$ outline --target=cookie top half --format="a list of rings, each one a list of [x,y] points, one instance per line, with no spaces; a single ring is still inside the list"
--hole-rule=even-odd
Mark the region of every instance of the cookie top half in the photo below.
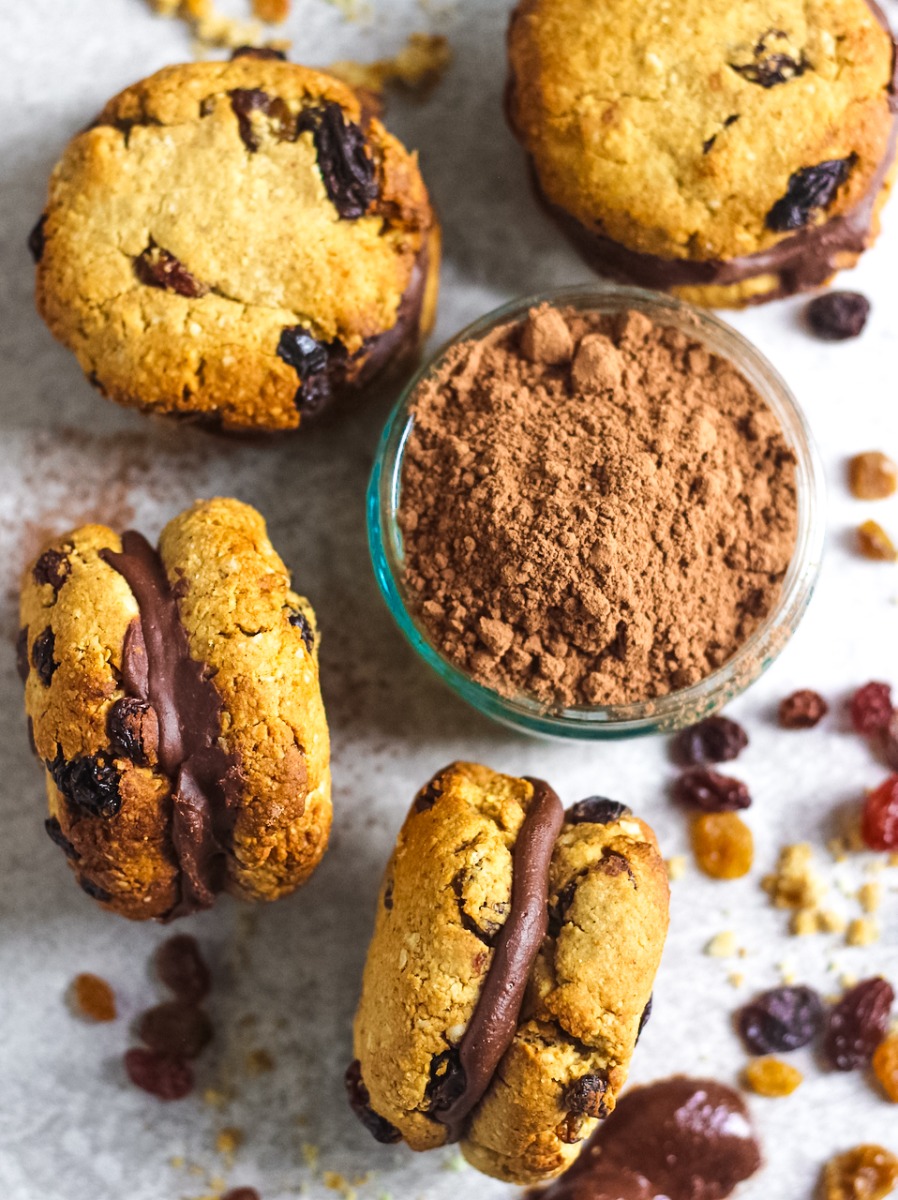
[[[315,867],[326,847],[331,815],[328,731],[319,687],[315,617],[307,602],[292,590],[288,572],[267,537],[264,520],[255,510],[232,499],[201,501],[168,524],[155,551],[139,534],[118,535],[104,526],[85,526],[52,541],[25,573],[22,586],[19,661],[33,746],[45,766],[50,809],[47,832],[62,847],[83,889],[113,911],[135,919],[179,916],[211,905],[220,890],[251,899],[275,899],[299,885]]]
[[[439,233],[416,159],[361,104],[354,91],[325,73],[274,59],[243,56],[229,62],[199,62],[166,68],[115,96],[92,125],[73,139],[52,174],[45,213],[30,242],[37,261],[37,307],[55,335],[75,352],[88,378],[113,399],[133,406],[219,422],[226,428],[291,429],[333,395],[359,384],[417,342],[423,325],[432,319]]]
[[[894,149],[893,43],[882,13],[866,0],[685,0],[675,6],[664,0],[634,4],[621,0],[521,0],[509,29],[511,122],[532,159],[541,189],[549,200],[589,229],[640,252],[664,258],[727,260],[764,251],[800,229],[850,213],[881,191]]]

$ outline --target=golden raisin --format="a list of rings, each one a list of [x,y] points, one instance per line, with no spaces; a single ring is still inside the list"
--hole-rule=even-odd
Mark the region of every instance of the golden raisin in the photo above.
[[[93,1021],[104,1022],[115,1020],[117,1015],[115,995],[110,985],[101,977],[88,973],[82,973],[74,978],[71,989],[72,1001],[79,1014]]]
[[[705,874],[718,879],[733,879],[742,877],[748,873],[752,866],[754,853],[753,837],[749,828],[735,812],[704,813],[695,819],[692,826],[692,842],[697,865]]]
[[[757,1094],[768,1097],[780,1097],[788,1095],[795,1091],[804,1079],[801,1072],[792,1066],[775,1057],[753,1059],[745,1068],[744,1077],[746,1085]]]
[[[855,497],[862,500],[874,500],[886,498],[894,494],[898,488],[898,466],[891,458],[880,452],[872,451],[859,454],[851,459],[849,465],[849,487]]]
[[[884,1092],[890,1101],[898,1104],[898,1032],[895,1032],[882,1041],[873,1053],[872,1060],[873,1071]]]
[[[868,520],[859,526],[857,532],[857,543],[860,553],[866,558],[878,561],[898,561],[898,551],[889,536],[878,523],[872,520]]]
[[[884,1200],[898,1181],[898,1157],[880,1146],[868,1144],[855,1147],[831,1159],[824,1168],[822,1193],[824,1200]]]

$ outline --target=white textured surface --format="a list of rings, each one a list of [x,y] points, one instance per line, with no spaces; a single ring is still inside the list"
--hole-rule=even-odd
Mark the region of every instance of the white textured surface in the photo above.
[[[390,396],[280,447],[235,446],[119,411],[96,396],[33,314],[26,236],[41,208],[48,169],[67,140],[118,87],[192,52],[185,29],[149,16],[141,0],[4,0],[2,7],[2,346],[0,561],[3,567],[0,807],[0,1191],[7,1200],[150,1200],[209,1195],[216,1175],[259,1188],[264,1200],[294,1195],[333,1196],[323,1172],[371,1177],[357,1189],[360,1200],[511,1196],[516,1193],[468,1172],[459,1176],[452,1152],[421,1157],[375,1146],[344,1106],[341,1075],[350,1052],[350,1024],[380,871],[409,799],[436,768],[461,755],[552,780],[567,803],[596,792],[625,799],[655,824],[667,855],[685,851],[685,821],[664,796],[671,773],[659,740],[598,747],[555,746],[526,741],[476,717],[426,675],[394,629],[375,592],[365,550],[362,491]],[[194,496],[235,493],[267,514],[273,539],[318,609],[323,631],[323,679],[333,733],[336,821],[332,849],[310,887],[286,902],[252,913],[224,900],[215,912],[190,922],[215,964],[217,1042],[199,1066],[202,1086],[234,1086],[237,1099],[218,1111],[196,1098],[165,1107],[127,1085],[120,1065],[130,1020],[157,995],[146,962],[165,930],[126,924],[99,911],[77,888],[42,829],[42,783],[28,752],[13,661],[16,576],[42,534],[94,518],[132,523],[150,534]],[[777,699],[798,686],[815,686],[838,702],[852,685],[873,676],[897,679],[898,568],[860,562],[849,553],[849,530],[872,509],[848,499],[843,481],[845,455],[875,446],[898,454],[895,289],[898,213],[892,211],[880,245],[850,280],[874,299],[874,316],[862,340],[835,348],[812,341],[798,327],[799,304],[782,304],[734,318],[785,375],[811,416],[830,480],[828,553],[818,594],[799,633],[770,673],[732,709],[751,730],[752,743],[737,771],[753,786],[757,866],[750,879],[720,885],[691,872],[673,888],[673,927],[650,1023],[636,1058],[635,1078],[645,1080],[680,1070],[734,1080],[745,1058],[730,1028],[730,1011],[752,990],[779,982],[778,963],[789,959],[801,980],[834,992],[838,967],[860,977],[880,970],[898,981],[898,871],[888,871],[883,941],[868,949],[848,949],[839,937],[785,938],[786,915],[768,908],[758,883],[785,841],[811,839],[822,848],[837,809],[880,779],[884,769],[835,716],[818,732],[786,735],[770,721]],[[447,230],[439,337],[517,293],[585,279],[588,274],[537,210],[501,113],[505,4],[470,0],[454,9],[406,0],[375,0],[375,19],[353,25],[320,0],[298,0],[287,31],[294,39],[294,57],[313,63],[390,53],[415,29],[447,31],[456,50],[455,68],[425,106],[393,104],[389,122],[420,154]],[[742,1189],[745,1200],[810,1199],[819,1165],[831,1151],[875,1139],[898,1151],[898,1114],[859,1076],[826,1075],[803,1051],[795,1057],[808,1079],[789,1100],[750,1102],[765,1143],[768,1168]],[[94,970],[115,984],[122,1016],[114,1025],[90,1028],[74,1019],[63,1002],[68,981],[80,970]],[[748,956],[731,964],[701,955],[709,937],[732,928]],[[215,1132],[225,1125],[242,1127],[247,1138],[230,1172],[214,1149]],[[274,1072],[250,1079],[243,1068],[246,1051],[264,1046],[277,1062]],[[875,515],[898,534],[898,499],[877,506]],[[747,987],[737,992],[725,980],[731,968],[745,972]],[[314,1170],[303,1156],[304,1143],[319,1148]],[[837,894],[835,904],[854,916],[857,904]],[[827,870],[857,885],[861,872]],[[199,1170],[169,1165],[179,1155]]]

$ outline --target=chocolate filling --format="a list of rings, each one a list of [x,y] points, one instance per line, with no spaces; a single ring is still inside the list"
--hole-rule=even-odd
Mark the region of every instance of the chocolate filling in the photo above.
[[[179,865],[180,898],[165,919],[172,919],[210,907],[226,883],[226,857],[242,780],[237,760],[220,746],[222,702],[207,667],[190,656],[188,637],[178,612],[178,588],[171,588],[160,556],[140,533],[129,531],[122,536],[122,551],[101,550],[100,557],[125,578],[138,604],[141,616],[129,625],[124,644],[122,672],[124,690],[129,697],[150,703],[158,719],[158,762],[172,786],[171,842]]]
[[[529,779],[535,793],[513,849],[513,872],[510,914],[497,937],[493,957],[474,1012],[458,1048],[456,1072],[461,1073],[454,1097],[444,1106],[434,1107],[431,1114],[447,1128],[450,1143],[460,1139],[465,1121],[486,1092],[503,1057],[514,1037],[529,975],[547,929],[548,878],[551,856],[565,816],[558,796],[543,780]]]

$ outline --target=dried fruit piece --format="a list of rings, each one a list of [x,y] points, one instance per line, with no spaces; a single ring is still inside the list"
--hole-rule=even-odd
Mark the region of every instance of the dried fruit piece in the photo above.
[[[891,497],[898,489],[898,465],[887,455],[878,451],[869,451],[858,454],[851,459],[848,466],[848,477],[850,491],[855,498],[863,500],[876,500]]]
[[[890,984],[882,977],[874,977],[863,981],[847,992],[831,1012],[823,1046],[825,1056],[834,1068],[841,1071],[849,1071],[868,1064],[875,1050],[885,1036],[895,993]]]
[[[831,291],[813,299],[806,308],[806,316],[809,327],[816,336],[826,340],[845,340],[859,336],[866,324],[870,309],[870,304],[866,297],[859,293],[844,291]]]
[[[675,738],[672,745],[672,756],[677,763],[686,766],[702,765],[734,760],[748,744],[748,736],[740,725],[728,718],[719,715],[709,717],[682,731]]]
[[[604,1118],[607,1114],[604,1096],[607,1090],[607,1078],[598,1074],[587,1074],[572,1082],[564,1092],[563,1106],[568,1112],[595,1118]]]
[[[237,119],[240,138],[253,154],[261,148],[264,128],[278,141],[295,141],[298,133],[296,121],[285,101],[278,97],[273,97],[259,89],[235,89],[230,92],[231,105]]]
[[[314,649],[315,640],[312,626],[303,612],[290,609],[288,619],[290,624],[299,629],[300,634],[308,652],[311,654]]]
[[[285,327],[280,336],[276,353],[284,361],[295,369],[299,377],[301,385],[296,394],[295,401],[297,407],[302,413],[310,414],[324,405],[331,397],[331,367],[345,356],[345,352],[339,342],[323,343],[314,338],[308,330],[301,326]]]
[[[886,764],[894,771],[898,771],[898,711],[891,714],[891,716],[882,736],[882,750]]]
[[[778,716],[780,726],[785,729],[795,730],[812,728],[818,724],[828,712],[828,704],[820,694],[810,689],[801,689],[784,698],[779,705]]]
[[[80,855],[73,845],[63,834],[60,823],[57,818],[51,817],[46,819],[44,824],[46,832],[52,841],[63,850],[67,858],[76,861],[80,858]]]
[[[195,1004],[207,995],[210,989],[211,976],[196,939],[189,934],[174,935],[160,945],[155,954],[155,968],[161,982],[166,986],[181,1000]]]
[[[151,1049],[172,1057],[186,1059],[196,1058],[211,1040],[213,1035],[212,1024],[207,1014],[193,1004],[182,1000],[174,1000],[156,1006],[143,1013],[138,1026],[138,1036]]]
[[[22,682],[25,683],[28,677],[30,668],[29,664],[28,647],[28,628],[21,628],[17,636],[16,643],[16,658],[17,672]]]
[[[210,289],[194,277],[180,260],[166,250],[152,243],[133,261],[134,271],[138,279],[147,286],[163,289],[188,298],[198,298],[207,294]]]
[[[889,1100],[898,1104],[898,1031],[883,1040],[873,1053],[872,1060],[872,1066],[874,1074]]]
[[[120,757],[128,759],[138,765],[146,765],[150,757],[155,755],[158,746],[159,730],[157,714],[147,701],[124,697],[115,702],[111,707],[107,716],[107,731],[112,751]]]
[[[789,1095],[796,1090],[803,1080],[802,1074],[799,1070],[777,1058],[770,1057],[755,1059],[747,1065],[744,1072],[745,1082],[750,1089],[760,1095],[773,1098]]]
[[[194,1080],[192,1068],[187,1063],[149,1049],[131,1048],[124,1054],[124,1066],[129,1079],[138,1087],[164,1101],[179,1100],[188,1095],[193,1088]]]
[[[893,714],[892,692],[890,684],[876,681],[871,681],[860,688],[853,694],[849,703],[850,715],[853,727],[857,733],[866,736],[872,736],[886,730]]]
[[[857,544],[859,552],[866,558],[876,561],[886,561],[891,562],[898,561],[898,550],[885,530],[876,522],[868,519],[857,528]]]
[[[394,1144],[402,1139],[401,1133],[389,1122],[374,1112],[370,1106],[370,1096],[362,1078],[359,1060],[354,1060],[345,1073],[345,1085],[350,1106],[360,1121],[378,1142],[385,1144]]]
[[[617,821],[624,817],[631,815],[631,809],[622,803],[601,796],[592,796],[578,802],[566,809],[565,819],[568,824],[579,824],[586,823],[606,825]]]
[[[692,842],[696,861],[701,870],[712,878],[723,879],[739,878],[747,874],[752,865],[754,854],[753,838],[750,830],[735,812],[707,813],[696,818],[692,826]]]
[[[346,121],[342,108],[337,103],[327,102],[323,106],[306,109],[300,113],[297,123],[297,135],[309,130],[312,134],[318,158],[318,165],[328,196],[342,219],[355,219],[361,217],[377,197],[378,189],[374,163],[367,150],[363,130],[359,125]]]
[[[43,213],[28,235],[27,244],[28,248],[35,263],[39,263],[42,259],[45,246],[45,225],[47,218],[47,214]]]
[[[890,776],[866,798],[861,821],[861,836],[866,846],[875,851],[898,851],[898,774]]]
[[[115,1020],[117,1015],[116,1003],[114,991],[107,981],[94,974],[83,973],[76,976],[72,983],[71,992],[72,1002],[82,1016],[97,1022],[109,1022]]]
[[[885,1200],[898,1182],[898,1157],[879,1145],[866,1144],[855,1147],[832,1158],[824,1168],[822,1194],[824,1200]]]
[[[112,898],[112,894],[100,885],[95,883],[84,875],[78,877],[77,881],[80,887],[87,895],[101,903],[109,902]]]
[[[260,1200],[259,1194],[254,1188],[248,1187],[240,1187],[231,1189],[222,1196],[220,1200]]]
[[[742,781],[722,774],[705,767],[696,767],[683,773],[675,782],[672,789],[673,798],[679,803],[713,813],[729,812],[750,807],[751,796],[748,788]]]
[[[48,687],[59,664],[54,658],[55,648],[55,636],[52,628],[46,627],[34,640],[31,651],[31,662],[43,686]]]
[[[32,570],[32,576],[35,582],[39,585],[49,584],[57,594],[65,582],[71,570],[71,563],[69,558],[66,554],[51,548],[46,551],[39,557]]]
[[[801,76],[808,66],[803,54],[797,60],[789,50],[789,41],[784,31],[772,29],[764,33],[755,46],[753,52],[753,61],[744,64],[730,63],[730,67],[748,81],[767,89]]]
[[[101,755],[78,757],[68,761],[59,752],[54,760],[44,763],[56,786],[68,802],[91,816],[114,817],[121,810],[120,775],[117,769]]]
[[[799,170],[791,175],[786,193],[772,207],[766,217],[767,228],[777,232],[790,232],[804,227],[816,211],[828,208],[833,201],[839,188],[847,179],[856,161],[856,154],[844,159],[829,160]]]
[[[777,988],[761,993],[737,1013],[737,1029],[748,1050],[755,1054],[762,1054],[790,1052],[809,1044],[822,1028],[824,1017],[823,1005],[817,993],[809,987],[797,985]]]

